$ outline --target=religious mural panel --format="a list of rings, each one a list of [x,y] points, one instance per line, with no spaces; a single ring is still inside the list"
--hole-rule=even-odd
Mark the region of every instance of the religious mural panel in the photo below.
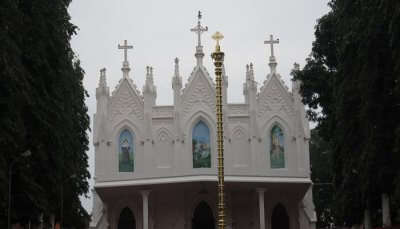
[[[285,167],[284,148],[284,134],[281,128],[277,125],[275,125],[271,130],[270,137],[271,135],[270,144],[270,162],[271,168],[283,168]]]
[[[210,137],[210,133],[209,129],[206,124],[202,121],[199,121],[196,125],[193,130],[192,137],[192,142],[193,164],[193,168],[210,168],[211,166],[211,156]]]
[[[119,143],[119,172],[133,172],[134,170],[134,141],[133,136],[130,131],[126,130],[125,130],[120,134]]]

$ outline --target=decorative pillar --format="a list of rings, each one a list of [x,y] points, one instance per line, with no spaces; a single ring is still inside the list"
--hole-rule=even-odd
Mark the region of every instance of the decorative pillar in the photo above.
[[[141,192],[143,203],[143,229],[148,229],[149,227],[148,221],[149,223],[148,216],[148,198],[150,191],[151,190],[142,190]]]
[[[259,207],[260,226],[259,228],[261,229],[265,229],[265,213],[264,198],[264,194],[266,189],[264,188],[257,188],[258,195]]]
[[[225,208],[224,185],[224,149],[223,145],[224,141],[223,134],[223,114],[222,91],[222,70],[224,58],[224,53],[220,49],[219,41],[223,38],[223,34],[217,32],[211,37],[217,42],[215,52],[213,52],[211,56],[214,61],[215,68],[216,82],[216,104],[217,126],[217,142],[218,158],[217,156],[218,164],[218,186],[217,184],[218,192],[218,219],[217,221],[218,229],[226,229],[225,214]]]

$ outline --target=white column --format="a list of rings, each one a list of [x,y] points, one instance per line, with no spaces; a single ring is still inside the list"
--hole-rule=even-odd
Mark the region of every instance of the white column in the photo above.
[[[141,192],[143,203],[143,229],[148,229],[148,198],[150,191],[151,190],[142,190]]]
[[[265,215],[264,198],[264,194],[266,189],[264,188],[257,188],[259,204],[259,211],[260,217],[259,215],[260,221],[260,229],[265,229]]]
[[[390,227],[391,225],[391,218],[390,211],[389,196],[385,193],[383,193],[382,196],[382,215],[383,227]]]
[[[364,229],[370,229],[372,228],[371,225],[370,211],[367,209],[365,209],[364,212]]]

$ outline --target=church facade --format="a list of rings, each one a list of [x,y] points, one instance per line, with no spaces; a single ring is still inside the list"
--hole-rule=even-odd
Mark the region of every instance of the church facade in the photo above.
[[[153,78],[153,71],[151,67],[147,67],[146,81],[141,92],[129,74],[130,70],[126,52],[131,47],[126,44],[118,47],[126,51],[122,69],[123,75],[112,94],[107,86],[105,69],[101,69],[99,85],[96,90],[97,110],[94,116],[95,180],[91,228],[108,229],[209,229],[216,228],[217,182],[217,168],[215,94],[215,85],[212,77],[202,63],[204,55],[200,36],[207,28],[200,25],[200,14],[197,26],[191,30],[198,34],[198,43],[195,54],[196,64],[186,84],[183,85],[179,69],[179,60],[175,58],[175,70],[172,78],[173,106],[156,106],[157,91]],[[299,82],[294,82],[291,91],[287,88],[276,70],[277,63],[273,54],[273,45],[278,41],[271,40],[264,42],[271,45],[270,72],[259,89],[255,81],[252,64],[247,65],[243,85],[244,103],[232,104],[227,102],[228,77],[223,71],[223,93],[226,214],[227,228],[249,229],[302,229],[315,228],[316,217],[312,200],[312,196],[308,142],[310,135],[309,126],[299,92]]]

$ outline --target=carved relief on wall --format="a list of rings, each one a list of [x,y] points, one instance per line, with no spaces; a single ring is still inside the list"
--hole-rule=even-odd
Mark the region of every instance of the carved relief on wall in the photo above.
[[[213,91],[211,89],[209,85],[207,85],[206,79],[202,78],[201,79],[199,75],[199,78],[194,81],[192,86],[189,91],[187,91],[186,97],[183,103],[183,114],[184,118],[187,114],[189,114],[193,107],[199,107],[199,105],[204,105],[204,106],[209,108],[211,112],[215,112],[215,95]]]
[[[293,109],[292,107],[285,98],[284,90],[283,92],[281,86],[277,80],[277,79],[273,78],[264,86],[266,87],[261,88],[261,91],[258,96],[258,112],[257,116],[260,117],[264,116],[265,113],[270,112],[277,112],[281,110],[283,110],[289,116],[293,115]]]
[[[142,120],[144,116],[143,107],[143,105],[139,99],[139,97],[132,92],[127,84],[127,82],[123,82],[123,83],[119,89],[118,93],[117,93],[113,96],[112,103],[112,107],[111,116],[113,121],[116,117],[121,115],[125,116],[130,115],[134,115],[137,119]]]

